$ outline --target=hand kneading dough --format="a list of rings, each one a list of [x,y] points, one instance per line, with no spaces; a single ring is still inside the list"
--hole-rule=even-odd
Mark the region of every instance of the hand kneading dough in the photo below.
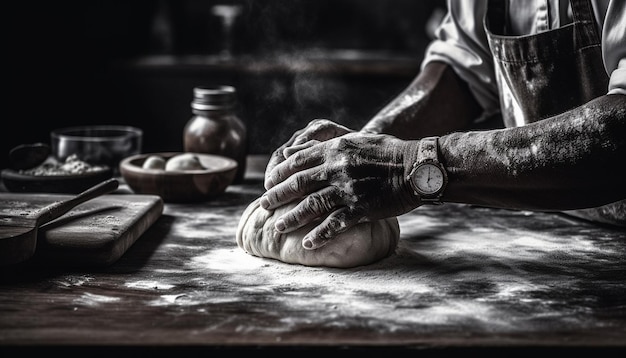
[[[307,250],[302,247],[302,239],[306,233],[310,231],[313,225],[308,225],[288,234],[279,234],[274,229],[275,220],[296,204],[291,204],[277,209],[273,212],[260,208],[258,197],[244,211],[239,223],[236,236],[238,246],[249,254],[260,257],[276,259],[288,263],[310,266],[321,266],[345,268],[371,264],[384,258],[394,253],[398,243],[400,230],[396,217],[373,222],[361,223],[339,235],[324,246],[315,250]]]

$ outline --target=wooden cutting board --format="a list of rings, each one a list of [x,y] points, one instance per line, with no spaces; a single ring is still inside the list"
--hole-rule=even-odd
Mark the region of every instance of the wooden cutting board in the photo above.
[[[107,266],[118,260],[126,251],[163,213],[163,201],[159,196],[153,195],[121,194],[109,194],[98,197],[79,205],[61,217],[39,228],[34,259],[56,264],[71,266]],[[59,194],[0,193],[0,214],[20,215],[28,213],[54,202],[72,197],[71,195]]]

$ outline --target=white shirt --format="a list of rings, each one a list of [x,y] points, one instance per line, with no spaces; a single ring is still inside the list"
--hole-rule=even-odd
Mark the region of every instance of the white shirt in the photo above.
[[[422,66],[432,61],[442,61],[452,66],[460,77],[467,81],[475,97],[488,114],[499,110],[498,90],[494,73],[493,61],[483,26],[483,19],[486,13],[488,0],[447,0],[448,11],[437,30],[434,41],[428,46]],[[591,0],[601,39],[602,51],[605,69],[610,79],[606,94],[626,94],[626,0]],[[516,35],[526,35],[551,30],[572,22],[569,0],[511,0],[509,4],[509,24]]]

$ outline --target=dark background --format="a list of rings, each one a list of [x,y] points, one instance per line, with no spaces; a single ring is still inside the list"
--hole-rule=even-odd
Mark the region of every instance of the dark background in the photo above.
[[[329,118],[357,129],[410,82],[417,72],[429,39],[427,24],[435,9],[444,9],[443,1],[385,0],[255,0],[230,1],[188,0],[158,1],[102,0],[98,1],[20,1],[4,7],[4,39],[5,77],[8,81],[3,111],[0,156],[2,167],[6,167],[8,151],[19,143],[50,142],[49,133],[54,128],[87,124],[120,124],[136,126],[144,130],[143,152],[182,150],[182,129],[191,116],[190,105],[194,85],[231,84],[238,89],[239,114],[249,128],[249,153],[269,153],[313,118]],[[225,37],[222,19],[211,11],[218,4],[240,5],[240,11],[233,24],[230,57],[223,55]]]

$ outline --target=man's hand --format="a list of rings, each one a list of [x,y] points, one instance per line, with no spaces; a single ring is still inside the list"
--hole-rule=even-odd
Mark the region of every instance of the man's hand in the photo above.
[[[407,142],[388,135],[368,134],[355,132],[321,142],[314,140],[308,140],[294,148],[285,160],[275,165],[266,174],[266,183],[270,184],[260,203],[263,208],[270,210],[296,200],[301,200],[299,204],[276,220],[275,229],[280,232],[289,232],[313,222],[320,222],[303,239],[303,246],[308,249],[314,249],[324,245],[340,233],[344,232],[358,223],[386,218],[403,214],[420,205],[419,199],[413,194],[406,177],[414,158],[411,154],[416,152],[417,142]]]
[[[301,149],[303,144],[313,140],[318,141],[324,141],[354,131],[346,127],[325,119],[314,119],[306,127],[295,132],[289,140],[273,152],[266,168],[265,181],[264,185],[266,189],[270,189],[275,184],[268,176],[274,167],[282,162],[293,153]]]

